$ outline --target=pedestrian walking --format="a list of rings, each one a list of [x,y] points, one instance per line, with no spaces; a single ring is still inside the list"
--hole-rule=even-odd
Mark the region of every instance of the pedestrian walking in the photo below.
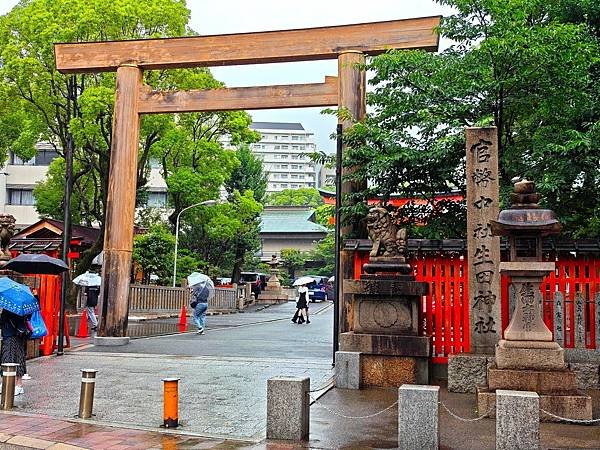
[[[307,324],[311,322],[308,317],[308,289],[306,285],[301,285],[298,289],[299,298],[296,304],[297,311],[292,319],[293,323],[303,324],[305,321]]]
[[[191,301],[190,305],[194,310],[193,315],[193,319],[198,329],[197,334],[204,334],[205,322],[206,314],[208,307],[208,292],[206,288],[202,285],[198,286],[191,287]]]
[[[22,382],[23,375],[26,373],[26,341],[31,334],[27,324],[28,316],[20,316],[11,312],[4,308],[0,316],[0,327],[2,335],[2,342],[0,352],[0,361],[2,364],[7,363],[15,363],[19,365],[16,368],[15,395],[19,395],[24,393]]]
[[[87,313],[88,318],[92,324],[92,330],[97,332],[98,322],[95,312],[95,308],[98,303],[99,294],[100,290],[99,286],[90,286],[85,288],[86,300],[86,304],[85,308]]]

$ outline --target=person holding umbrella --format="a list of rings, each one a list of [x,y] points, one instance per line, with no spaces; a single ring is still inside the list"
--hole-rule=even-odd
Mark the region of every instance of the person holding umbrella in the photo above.
[[[296,305],[297,309],[296,313],[292,321],[295,323],[301,324],[305,322],[308,324],[310,321],[308,317],[308,293],[309,291],[307,285],[315,281],[312,277],[305,276],[297,279],[293,284],[295,286],[299,286],[298,290],[299,298]]]
[[[101,279],[100,275],[88,271],[74,278],[72,283],[83,287],[86,297],[86,302],[85,306],[87,317],[90,321],[92,325],[92,331],[97,331],[98,321],[95,312],[95,308],[97,305],[100,291]]]
[[[214,284],[209,276],[196,272],[195,272],[187,277],[188,285],[191,290],[191,299],[190,306],[194,308],[193,319],[198,329],[197,334],[204,334],[206,312],[208,308],[208,301],[215,294]]]
[[[31,334],[27,324],[27,320],[33,312],[39,310],[39,304],[27,286],[18,283],[6,277],[1,277],[0,282],[0,307],[3,311],[0,315],[0,327],[2,334],[2,343],[0,351],[0,363],[17,363],[16,378],[15,395],[23,394],[22,377],[26,373],[25,352],[26,341]]]

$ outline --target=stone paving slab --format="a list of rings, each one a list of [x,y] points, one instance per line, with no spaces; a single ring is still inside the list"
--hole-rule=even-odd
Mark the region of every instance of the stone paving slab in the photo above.
[[[94,422],[108,424],[114,423],[156,429],[162,424],[163,395],[161,377],[180,376],[179,395],[179,419],[183,430],[211,437],[260,440],[264,437],[266,422],[266,379],[276,376],[309,376],[313,387],[325,385],[332,375],[330,363],[320,360],[310,360],[226,357],[196,357],[107,353],[79,353],[67,353],[60,357],[50,356],[28,362],[28,370],[33,379],[26,382],[24,395],[15,397],[15,410],[55,417],[74,417],[78,410],[81,377],[80,368],[98,369],[94,403]]]

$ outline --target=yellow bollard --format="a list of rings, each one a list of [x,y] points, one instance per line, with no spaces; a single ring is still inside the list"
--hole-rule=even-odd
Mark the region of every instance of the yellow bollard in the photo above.
[[[162,380],[164,384],[164,403],[163,426],[166,428],[174,428],[178,427],[178,386],[179,378],[164,378]]]
[[[2,383],[1,402],[1,406],[3,410],[9,410],[13,408],[14,402],[15,387],[16,375],[16,369],[19,364],[15,363],[4,363],[1,365],[2,369]]]
[[[92,417],[93,404],[96,376],[97,370],[91,369],[81,369],[82,374],[81,385],[79,409],[78,417],[85,419]]]

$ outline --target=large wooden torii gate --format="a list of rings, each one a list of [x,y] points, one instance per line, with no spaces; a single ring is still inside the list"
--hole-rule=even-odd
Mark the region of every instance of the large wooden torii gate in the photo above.
[[[337,106],[347,109],[357,121],[365,116],[365,73],[359,67],[367,55],[377,55],[389,49],[423,49],[436,52],[439,40],[435,28],[439,25],[440,16],[422,18],[306,29],[221,35],[121,41],[55,44],[56,70],[66,74],[112,71],[117,72],[104,246],[102,280],[100,337],[126,337],[136,189],[136,177],[139,142],[139,123],[141,114],[222,111],[324,106]],[[338,77],[326,77],[324,83],[166,92],[156,92],[143,84],[143,71],[148,70],[320,60],[338,58]],[[339,275],[342,280],[352,273],[352,265],[343,257]],[[341,193],[356,192],[360,187],[344,181]],[[352,226],[342,229],[342,233],[352,232]],[[341,123],[346,128],[350,121]]]

